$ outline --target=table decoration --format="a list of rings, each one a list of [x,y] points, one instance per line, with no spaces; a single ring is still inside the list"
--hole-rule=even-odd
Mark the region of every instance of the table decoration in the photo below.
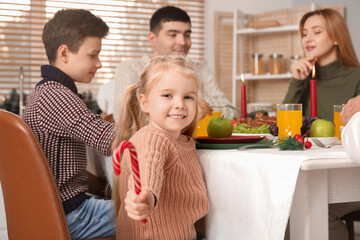
[[[116,148],[113,154],[113,166],[115,174],[118,175],[121,173],[120,164],[121,156],[122,152],[126,149],[128,149],[130,153],[131,162],[132,166],[132,170],[134,179],[135,191],[138,195],[141,191],[140,173],[139,166],[136,149],[134,145],[131,142],[127,141],[122,141]],[[141,222],[145,223],[148,221],[145,219]]]
[[[316,118],[318,117],[317,106],[317,81],[315,78],[315,65],[313,65],[312,70],[312,78],[310,81],[310,102],[311,106],[310,111],[310,116],[314,118]]]
[[[302,150],[311,148],[312,144],[310,141],[306,140],[305,141],[305,137],[307,140],[307,136],[308,132],[303,136],[302,136],[299,134],[294,135],[294,137],[291,137],[291,134],[284,140],[280,142],[276,145],[279,149],[280,150],[284,151],[285,150]]]

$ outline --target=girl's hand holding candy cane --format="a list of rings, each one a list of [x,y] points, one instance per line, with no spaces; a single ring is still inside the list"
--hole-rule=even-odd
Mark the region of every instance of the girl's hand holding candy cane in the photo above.
[[[129,190],[127,195],[132,195],[132,191],[135,195],[142,193],[141,187],[140,176],[140,172],[136,149],[132,143],[128,141],[122,141],[116,148],[113,154],[113,165],[115,174],[118,175],[121,173],[120,164],[121,153],[126,149],[129,149],[132,167],[132,170],[134,179],[135,191]],[[139,215],[139,209],[141,214],[145,208],[151,211],[144,211],[150,213],[154,206],[154,195],[150,192],[146,191],[140,198],[134,197],[130,198],[131,200],[127,202],[128,207],[130,205],[127,210],[129,215],[129,210],[135,209],[135,215],[132,211],[131,215],[135,216],[135,217]],[[141,218],[144,224],[148,220]],[[152,196],[152,200],[149,200],[149,194],[153,195]],[[135,204],[129,204],[133,202]],[[150,207],[146,207],[147,204]],[[144,205],[145,202],[145,207]]]
[[[127,195],[125,199],[125,208],[129,217],[135,220],[143,220],[147,218],[151,213],[154,207],[155,203],[155,198],[152,192],[151,192],[147,190],[143,190],[137,195],[134,190],[130,189],[127,193]]]

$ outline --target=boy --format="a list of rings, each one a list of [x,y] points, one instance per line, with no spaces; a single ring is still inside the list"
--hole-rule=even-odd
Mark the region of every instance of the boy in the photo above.
[[[111,218],[111,201],[90,197],[85,193],[88,188],[85,168],[87,163],[86,154],[86,146],[92,147],[102,154],[110,156],[111,152],[110,147],[115,129],[113,124],[105,121],[98,115],[92,114],[78,96],[77,88],[74,82],[89,83],[98,69],[102,67],[99,57],[102,39],[108,34],[109,28],[102,20],[86,10],[73,9],[58,11],[51,20],[46,23],[43,30],[42,38],[50,65],[43,65],[41,69],[42,79],[36,86],[30,97],[24,113],[24,119],[33,130],[44,150],[57,185],[65,212],[72,239],[86,239],[115,236],[115,222]]]

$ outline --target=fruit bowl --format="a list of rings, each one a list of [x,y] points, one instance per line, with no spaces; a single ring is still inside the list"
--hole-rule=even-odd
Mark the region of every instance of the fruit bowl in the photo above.
[[[337,139],[337,137],[316,137],[319,141],[325,145],[333,145]],[[308,139],[313,145],[316,145],[310,136]]]

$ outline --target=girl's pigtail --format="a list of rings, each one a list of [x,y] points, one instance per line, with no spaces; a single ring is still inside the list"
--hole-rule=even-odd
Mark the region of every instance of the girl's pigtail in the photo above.
[[[118,125],[114,140],[112,146],[113,151],[120,142],[125,140],[129,140],[132,135],[141,128],[141,124],[139,120],[139,116],[141,112],[140,106],[137,97],[137,93],[138,85],[134,84],[128,87],[124,93],[118,121]]]

